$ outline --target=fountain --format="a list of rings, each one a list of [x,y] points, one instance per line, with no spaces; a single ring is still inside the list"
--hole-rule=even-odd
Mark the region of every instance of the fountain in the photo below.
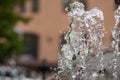
[[[106,49],[105,45],[103,44],[103,40],[104,36],[106,33],[104,26],[104,16],[102,11],[98,8],[93,8],[93,9],[89,11],[85,11],[84,6],[83,4],[76,1],[75,3],[70,4],[70,8],[67,8],[68,12],[69,20],[70,20],[69,29],[64,38],[65,39],[67,43],[61,46],[63,47],[58,55],[58,65],[57,72],[52,78],[52,80],[119,80],[120,78],[120,69],[119,71],[120,66],[118,62],[119,61],[120,61],[119,57],[120,57],[119,45],[120,37],[119,38],[120,32],[119,22],[120,20],[120,6],[115,12],[115,17],[116,21],[115,25],[112,30],[112,34],[113,40],[111,43],[113,50],[114,51],[109,53],[111,54],[104,53],[104,49]]]

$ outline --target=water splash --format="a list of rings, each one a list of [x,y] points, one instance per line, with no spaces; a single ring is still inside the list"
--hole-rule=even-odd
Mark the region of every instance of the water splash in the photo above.
[[[98,51],[97,57],[100,56],[100,70],[103,70],[103,65],[102,63],[103,59],[102,54],[103,56],[102,47],[102,39],[104,36],[105,31],[104,26],[103,20],[104,20],[103,12],[100,9],[96,8],[95,8],[90,11],[86,11],[84,10],[84,6],[83,4],[78,2],[74,2],[73,4],[70,4],[70,10],[68,14],[70,21],[69,31],[66,33],[65,38],[65,39],[67,42],[68,43],[64,44],[61,50],[61,54],[59,54],[59,64],[58,68],[60,69],[59,74],[65,72],[65,71],[69,73],[69,80],[71,79],[75,80],[74,79],[78,78],[82,80],[87,80],[91,80],[96,77],[98,77],[94,75],[96,74],[97,76],[97,72],[94,72],[92,75],[89,75],[91,74],[87,72],[88,70],[88,65],[86,63],[87,58],[89,54],[92,51],[95,55]],[[91,79],[89,79],[89,77],[87,76],[92,76]]]
[[[76,1],[75,3],[70,4],[70,7],[68,11],[69,21],[70,21],[69,28],[68,32],[65,35],[64,39],[65,39],[67,43],[63,45],[61,50],[59,55],[58,53],[58,72],[52,80],[119,80],[117,72],[117,66],[118,68],[117,59],[119,54],[120,54],[119,50],[119,46],[120,36],[119,38],[120,32],[120,28],[118,27],[120,18],[120,7],[116,10],[115,15],[115,17],[116,21],[115,26],[112,30],[113,41],[112,42],[112,46],[114,49],[114,53],[113,55],[114,57],[112,61],[112,64],[110,64],[114,70],[112,74],[114,78],[108,77],[108,73],[106,72],[110,70],[107,67],[106,69],[106,64],[104,64],[105,60],[104,59],[104,55],[103,51],[105,47],[103,44],[103,39],[105,35],[106,32],[104,26],[104,16],[102,11],[98,8],[93,8],[93,9],[89,11],[85,11],[84,6],[83,4]],[[107,65],[108,67],[108,64]]]
[[[115,14],[115,18],[116,22],[115,20],[115,25],[112,29],[112,37],[113,35],[112,47],[114,50],[113,58],[112,62],[113,66],[112,64],[114,72],[113,73],[114,80],[119,80],[117,71],[118,65],[117,63],[119,55],[120,55],[119,45],[120,37],[120,24],[119,26],[120,22],[120,5],[117,10],[116,8]]]
[[[92,54],[93,52],[96,56],[96,58],[100,58],[99,61],[98,65],[96,66],[98,70],[103,71],[104,70],[104,66],[103,61],[104,60],[103,55],[103,38],[105,34],[104,22],[104,18],[103,13],[99,8],[94,8],[90,11],[87,11],[85,17],[85,19],[84,20],[87,28],[88,34],[89,35],[88,40],[90,42],[88,42],[91,49],[88,49],[91,51],[92,49]],[[93,75],[96,74],[97,73],[95,73],[91,74],[94,76],[92,77],[98,77]],[[104,72],[103,74],[102,72],[101,77],[104,76]]]

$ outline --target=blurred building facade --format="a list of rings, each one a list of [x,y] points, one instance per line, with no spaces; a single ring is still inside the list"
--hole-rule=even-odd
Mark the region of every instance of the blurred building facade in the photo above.
[[[30,55],[31,59],[33,59],[37,62],[41,62],[45,60],[49,63],[56,63],[57,61],[57,54],[58,54],[60,49],[60,45],[62,40],[61,36],[68,30],[68,23],[69,25],[67,14],[64,9],[68,4],[69,3],[74,1],[76,0],[28,0],[27,3],[23,4],[20,5],[18,10],[22,16],[29,17],[31,18],[31,21],[29,23],[25,24],[21,22],[18,22],[17,26],[16,24],[16,28],[22,31],[22,35],[25,39],[26,38],[25,46],[24,46],[26,50],[25,51],[24,53],[27,55]],[[104,39],[105,44],[109,46],[110,46],[111,36],[111,29],[114,25],[114,15],[115,5],[114,0],[78,0],[82,2],[86,5],[86,10],[89,10],[93,8],[94,7],[98,7],[104,12],[105,22],[105,26],[107,33]],[[27,62],[27,58],[25,56],[25,58]],[[29,59],[28,60],[29,62]]]

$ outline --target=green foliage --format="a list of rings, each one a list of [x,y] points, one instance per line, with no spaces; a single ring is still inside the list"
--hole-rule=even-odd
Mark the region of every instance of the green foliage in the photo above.
[[[14,7],[20,3],[25,1],[23,0],[0,0],[0,63],[1,63],[6,59],[12,57],[14,54],[17,55],[21,53],[22,44],[22,40],[19,36],[14,30],[14,28],[16,24],[19,20],[25,21],[29,20],[27,19],[22,17],[14,12]]]

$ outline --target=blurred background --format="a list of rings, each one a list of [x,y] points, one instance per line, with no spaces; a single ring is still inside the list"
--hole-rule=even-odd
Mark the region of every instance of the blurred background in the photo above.
[[[108,51],[110,48],[110,43],[112,39],[111,34],[111,29],[114,25],[114,12],[120,3],[120,1],[118,0],[0,0],[0,74],[1,78],[0,80],[5,77],[8,77],[12,79],[10,80],[14,80],[14,78],[21,80],[24,78],[28,78],[32,80],[45,80],[55,72],[57,65],[57,56],[62,46],[60,46],[64,44],[67,42],[63,39],[66,32],[67,32],[69,23],[67,13],[64,9],[69,6],[69,4],[75,1],[77,1],[82,2],[85,6],[85,10],[90,10],[94,7],[99,7],[104,13],[105,21],[105,26],[107,33],[104,39],[104,44],[108,46],[109,46]],[[5,79],[8,80],[10,79]]]

